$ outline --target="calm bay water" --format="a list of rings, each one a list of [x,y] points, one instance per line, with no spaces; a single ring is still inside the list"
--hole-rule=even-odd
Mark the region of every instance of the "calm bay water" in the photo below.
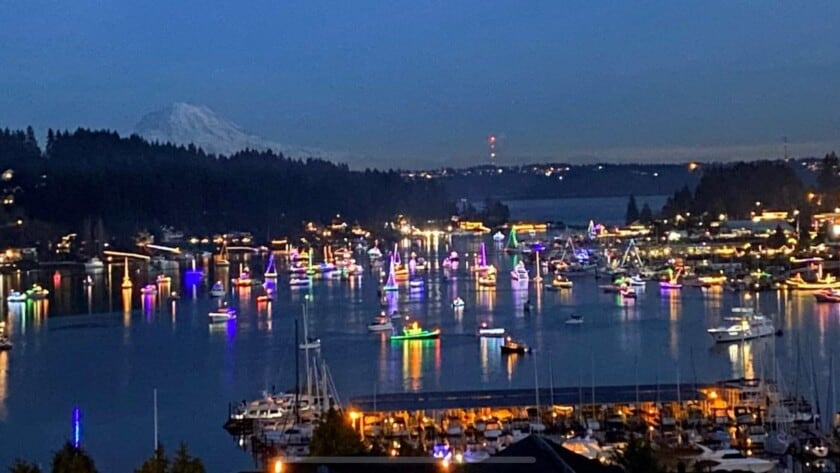
[[[154,280],[155,271],[132,273],[136,289],[125,296],[119,288],[122,267],[96,277],[90,290],[82,286],[82,272],[62,271],[59,279],[50,271],[2,276],[0,290],[21,289],[38,280],[51,291],[49,300],[2,308],[15,349],[0,353],[0,469],[17,457],[32,458],[47,466],[52,451],[70,437],[72,408],[79,405],[83,415],[82,440],[104,472],[132,471],[153,448],[152,389],[158,388],[161,441],[171,450],[183,439],[213,472],[231,472],[253,466],[253,461],[222,429],[229,402],[258,396],[261,390],[294,385],[294,322],[308,293],[311,332],[322,339],[323,351],[343,400],[355,395],[377,393],[534,386],[535,362],[541,385],[547,385],[550,363],[554,386],[578,386],[579,379],[601,385],[666,382],[688,382],[756,375],[769,369],[774,351],[785,380],[792,385],[798,351],[805,367],[812,352],[820,379],[827,378],[827,361],[840,335],[840,306],[816,305],[809,294],[763,293],[747,302],[741,294],[693,289],[662,293],[652,284],[632,302],[601,293],[594,279],[579,279],[571,292],[513,289],[505,276],[494,291],[479,290],[464,270],[458,280],[444,281],[439,267],[429,271],[425,291],[418,294],[399,293],[397,304],[425,325],[442,327],[441,340],[416,343],[390,343],[384,335],[367,333],[365,326],[380,309],[375,278],[367,274],[360,282],[318,280],[310,290],[291,290],[282,275],[276,300],[267,306],[255,304],[257,289],[230,291],[229,300],[240,312],[235,323],[209,326],[206,313],[215,305],[206,292],[209,282],[231,279],[226,270],[200,280],[181,269],[172,270],[171,288],[162,287],[159,296],[142,298],[138,287]],[[785,335],[742,345],[714,345],[704,329],[719,324],[732,306],[757,303],[764,312],[774,314]],[[537,355],[503,358],[494,342],[480,341],[473,335],[480,320],[503,326],[537,350]],[[506,276],[515,258],[491,248],[487,257]],[[423,250],[430,261],[440,261],[451,247],[445,243]],[[463,253],[477,251],[479,239],[455,239],[453,247]],[[586,322],[579,327],[563,324],[571,313],[583,313]],[[454,313],[449,304],[458,295],[467,302],[462,315]],[[165,296],[172,287],[184,295],[174,306]],[[521,306],[530,298],[535,310],[525,315]],[[810,370],[800,375],[800,387],[810,378]],[[255,258],[247,263],[257,270],[263,263]]]
[[[563,221],[566,225],[579,226],[585,226],[592,219],[599,223],[614,225],[621,225],[625,223],[625,216],[629,197],[596,197],[592,198],[529,199],[525,200],[507,200],[503,203],[508,206],[513,220],[548,221]],[[646,202],[654,213],[660,211],[668,197],[664,195],[653,195],[649,196],[635,196],[639,211]]]

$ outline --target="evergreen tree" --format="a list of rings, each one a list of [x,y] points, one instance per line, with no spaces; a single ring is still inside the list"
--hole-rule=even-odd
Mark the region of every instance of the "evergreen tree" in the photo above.
[[[41,473],[41,469],[33,463],[28,462],[22,459],[16,459],[14,463],[9,468],[9,473]]]
[[[623,452],[617,455],[617,463],[625,468],[628,473],[659,473],[664,470],[659,464],[653,454],[653,450],[649,442],[632,437]]]
[[[364,452],[364,445],[360,439],[359,435],[337,410],[330,408],[326,414],[320,421],[314,431],[310,444],[310,453],[314,456],[346,456],[359,455]]]
[[[98,473],[93,460],[81,447],[76,447],[68,442],[54,455],[52,462],[52,473]]]
[[[206,473],[203,465],[200,459],[191,456],[188,451],[186,444],[182,442],[179,447],[173,460],[169,473]]]
[[[634,222],[639,220],[639,212],[635,198],[632,194],[628,201],[627,208],[625,216],[625,223],[629,225]]]
[[[134,473],[168,473],[168,461],[165,455],[162,445],[159,445],[151,457],[146,460]]]
[[[645,202],[639,214],[639,221],[644,224],[648,224],[652,222],[653,218],[652,210],[651,209],[647,202]]]

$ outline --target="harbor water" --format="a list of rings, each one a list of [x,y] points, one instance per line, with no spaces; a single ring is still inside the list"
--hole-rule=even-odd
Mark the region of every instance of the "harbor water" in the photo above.
[[[779,373],[788,387],[812,397],[811,380],[828,381],[828,363],[840,334],[840,305],[816,304],[808,293],[768,292],[752,295],[694,288],[663,292],[651,281],[634,301],[603,293],[592,276],[575,279],[574,289],[553,293],[532,282],[527,289],[513,288],[508,274],[518,258],[498,250],[487,237],[488,260],[500,270],[496,289],[480,289],[462,264],[479,249],[479,238],[462,238],[414,247],[432,263],[423,291],[401,291],[391,297],[389,310],[399,310],[425,327],[441,327],[440,340],[391,343],[385,334],[370,334],[365,327],[381,311],[378,278],[369,271],[359,280],[316,280],[311,288],[292,289],[282,269],[274,302],[256,303],[262,288],[229,288],[240,264],[250,266],[260,278],[264,259],[255,255],[235,255],[229,270],[199,265],[204,277],[182,266],[165,269],[172,281],[158,286],[157,296],[141,296],[139,287],[154,282],[159,270],[132,267],[133,291],[120,290],[123,268],[116,265],[93,277],[91,286],[83,284],[84,270],[47,270],[2,276],[2,293],[25,288],[37,281],[51,291],[46,300],[7,305],[4,300],[2,311],[14,348],[0,354],[0,468],[9,465],[17,457],[36,459],[46,466],[52,453],[71,437],[71,413],[76,406],[81,410],[81,442],[93,455],[101,471],[131,471],[153,452],[153,389],[157,389],[160,439],[170,452],[183,440],[212,472],[231,472],[255,466],[253,458],[222,429],[229,403],[257,397],[264,390],[289,390],[295,385],[295,318],[301,319],[303,304],[308,304],[308,334],[322,339],[322,351],[341,396],[402,392],[518,388],[540,386],[617,385],[696,382]],[[741,343],[715,345],[705,329],[722,323],[732,306],[753,305],[773,318],[784,335]],[[502,357],[498,342],[474,336],[480,321],[504,328],[534,349],[533,355]],[[228,302],[239,311],[236,321],[209,325],[207,313],[218,304],[207,292],[215,280],[228,281]],[[440,262],[453,248],[463,255],[459,277],[444,279]],[[459,296],[467,303],[462,311],[453,311],[451,301]],[[572,313],[584,316],[582,325],[565,324]],[[825,404],[825,384],[819,387],[820,400]],[[171,291],[179,292],[180,300],[170,302]],[[533,309],[523,310],[529,300]]]

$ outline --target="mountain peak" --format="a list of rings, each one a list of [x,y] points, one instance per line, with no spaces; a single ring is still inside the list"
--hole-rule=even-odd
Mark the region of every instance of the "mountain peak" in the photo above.
[[[246,148],[260,150],[272,149],[290,157],[323,156],[327,154],[322,151],[286,145],[270,141],[245,131],[238,125],[220,116],[207,106],[182,102],[176,102],[166,107],[144,115],[135,127],[136,133],[151,141],[168,142],[186,146],[191,143],[209,153],[229,156]]]

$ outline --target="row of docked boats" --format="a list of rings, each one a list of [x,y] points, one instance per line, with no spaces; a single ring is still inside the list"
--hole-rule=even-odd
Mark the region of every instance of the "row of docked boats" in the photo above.
[[[35,282],[30,288],[23,292],[12,290],[10,292],[6,297],[6,301],[10,304],[27,302],[27,300],[38,301],[47,299],[50,291]]]

